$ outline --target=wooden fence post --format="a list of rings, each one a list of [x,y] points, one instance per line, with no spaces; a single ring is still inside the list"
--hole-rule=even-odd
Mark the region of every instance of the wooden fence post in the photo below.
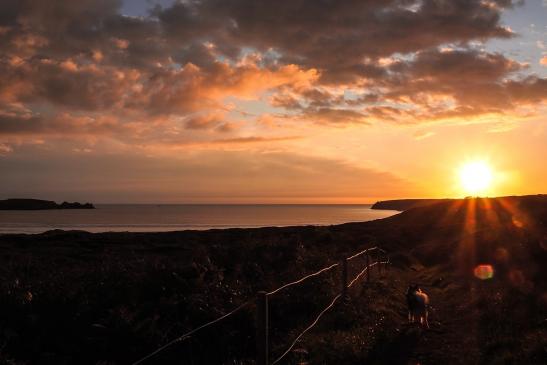
[[[258,292],[257,304],[256,308],[257,310],[257,331],[256,338],[257,360],[256,365],[268,365],[269,359],[268,346],[269,348],[269,340],[268,336],[269,328],[268,319],[269,315],[268,302],[268,297],[267,292],[263,291]]]
[[[342,299],[347,301],[349,298],[347,294],[348,283],[347,281],[348,275],[348,271],[347,258],[345,258],[341,260],[341,283],[342,287],[341,289]]]
[[[368,253],[367,251],[366,258],[366,265],[367,269],[366,274],[366,282],[369,283],[370,281],[370,266],[369,268],[370,262],[370,258]]]

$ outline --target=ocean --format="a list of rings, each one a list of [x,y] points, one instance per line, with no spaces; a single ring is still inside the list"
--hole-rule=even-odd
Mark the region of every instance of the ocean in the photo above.
[[[91,232],[125,231],[140,232],[153,232],[187,230],[204,230],[208,229],[306,225],[330,225],[351,222],[360,222],[383,218],[396,214],[398,211],[380,210],[372,210],[370,205],[174,205],[132,205],[98,204],[94,210],[54,210],[32,211],[0,211],[0,233],[39,233],[54,229],[71,230],[83,230]]]

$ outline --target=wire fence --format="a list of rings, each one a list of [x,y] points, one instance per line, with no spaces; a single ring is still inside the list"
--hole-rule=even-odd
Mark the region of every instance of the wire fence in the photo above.
[[[310,325],[303,330],[295,339],[284,353],[278,358],[274,361],[273,360],[272,365],[274,365],[281,361],[293,348],[303,335],[313,328],[318,322],[321,317],[330,309],[331,309],[339,298],[342,297],[342,294],[337,294],[339,295],[335,296],[328,306],[321,311]]]
[[[314,327],[318,323],[320,319],[327,311],[331,309],[338,300],[339,299],[344,297],[345,293],[342,292],[334,297],[330,303],[319,313],[312,323],[299,333],[284,353],[275,360],[270,364],[273,365],[279,363],[282,359],[286,357],[302,337]],[[347,284],[347,288],[351,288],[361,277],[373,267],[381,264],[387,265],[390,263],[388,259],[383,261],[377,261],[369,264],[362,270]],[[364,253],[369,250],[366,250],[351,257],[354,258]],[[382,252],[386,252],[382,250]],[[349,258],[345,260],[349,260]]]
[[[370,271],[372,267],[379,265],[379,271],[383,264],[386,269],[390,262],[387,252],[379,247],[375,246],[356,253],[349,257],[342,259],[340,263],[332,264],[317,271],[292,282],[283,285],[269,292],[260,292],[257,300],[254,298],[244,302],[229,312],[186,333],[174,339],[135,362],[131,365],[137,365],[141,364],[175,344],[182,341],[197,332],[205,328],[213,325],[231,316],[256,301],[257,307],[257,365],[275,365],[288,355],[301,338],[317,324],[323,315],[333,308],[338,299],[347,297],[347,289],[352,287],[363,275],[367,274],[367,282],[370,277]],[[268,319],[268,297],[272,296],[288,288],[302,283],[310,279],[318,276],[340,266],[342,267],[341,274],[342,289],[340,293],[333,298],[329,304],[325,307],[305,329],[299,333],[284,352],[270,364],[268,351],[269,345],[268,334],[269,330]],[[347,268],[348,262],[366,254],[366,265],[348,284],[348,272]],[[377,260],[371,263],[369,252],[377,251]],[[380,261],[380,255],[385,259]]]
[[[240,310],[244,308],[253,301],[249,300],[240,305],[231,311],[221,316],[216,319],[206,323],[178,337],[164,345],[148,355],[133,363],[132,365],[137,365],[142,363],[159,353],[178,342],[183,341],[184,339],[189,337],[195,333],[220,321],[234,314]]]
[[[352,287],[362,276],[363,275],[367,272],[370,268],[379,264],[389,264],[389,261],[387,260],[385,261],[380,261],[370,264],[363,269],[348,285],[348,288]]]
[[[286,284],[272,291],[266,293],[269,297],[287,288],[301,283],[313,277],[317,276],[334,268],[340,265],[336,263],[322,269],[316,272],[303,277],[300,279]]]
[[[386,252],[380,248],[376,246],[374,247],[365,249],[351,256],[346,259],[348,261],[350,261],[370,251],[378,250],[384,253]]]

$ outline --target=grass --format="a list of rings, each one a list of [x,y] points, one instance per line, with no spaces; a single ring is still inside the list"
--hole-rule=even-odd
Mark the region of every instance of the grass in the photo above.
[[[545,278],[547,220],[545,196],[513,200],[511,207],[524,223],[520,228],[511,223],[515,214],[501,208],[503,201],[458,201],[414,209],[384,220],[327,227],[301,227],[216,230],[204,232],[90,234],[83,232],[51,232],[40,235],[0,235],[0,363],[16,364],[128,364],[183,333],[225,313],[260,290],[269,290],[323,267],[365,247],[379,245],[391,252],[393,267],[381,278],[373,270],[373,281],[365,286],[363,281],[350,290],[350,303],[338,303],[296,347],[289,357],[289,363],[386,364],[492,363],[539,364],[547,357],[547,287]],[[160,364],[178,363],[182,359],[191,364],[253,363],[255,338],[254,309],[252,305],[232,317],[183,341],[149,362]],[[281,293],[271,300],[271,357],[281,354],[291,341],[340,290],[339,274],[336,270]],[[407,323],[404,293],[409,282],[420,282],[431,298],[430,319],[431,329],[426,331]],[[472,268],[479,263],[490,263],[496,268],[493,280],[481,281],[472,276]],[[467,229],[470,204],[475,206],[474,230]],[[359,270],[355,267],[350,267],[350,277]]]

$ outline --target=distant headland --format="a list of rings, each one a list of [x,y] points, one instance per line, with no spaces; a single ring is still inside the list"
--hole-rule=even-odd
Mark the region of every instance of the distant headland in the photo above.
[[[65,202],[58,204],[56,202],[52,201],[36,199],[7,199],[3,200],[0,200],[0,210],[42,210],[65,209],[95,209],[92,203],[84,203],[84,204],[76,202],[71,203]]]
[[[455,199],[401,199],[397,200],[393,200],[379,201],[372,205],[371,209],[384,210],[390,210],[405,211],[414,208],[434,204],[434,203],[447,202],[454,200]]]

